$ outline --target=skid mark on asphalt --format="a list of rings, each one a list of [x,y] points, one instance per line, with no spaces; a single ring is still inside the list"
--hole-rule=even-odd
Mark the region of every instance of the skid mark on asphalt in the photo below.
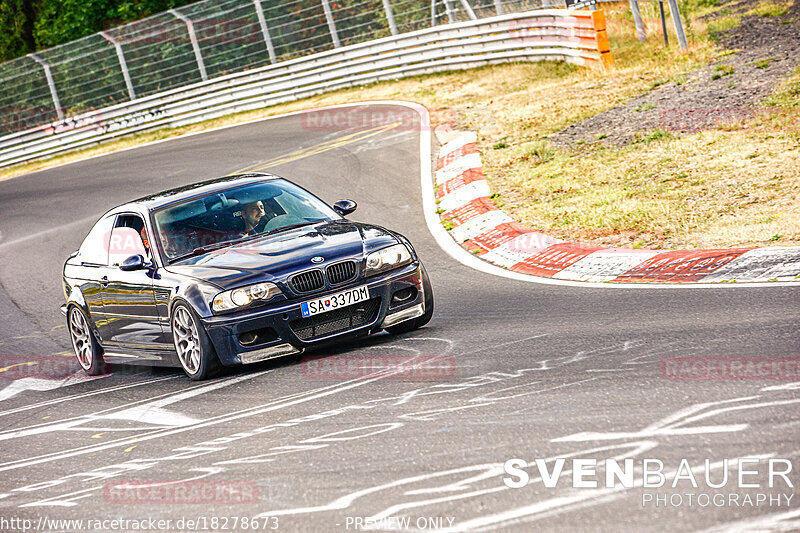
[[[499,478],[505,474],[502,464],[480,464],[418,476],[414,476],[358,490],[325,504],[269,510],[259,516],[276,516],[299,515],[347,509],[356,504],[369,507],[373,502],[386,500],[398,502],[368,517],[368,521],[400,515],[410,509],[473,498],[507,490]],[[800,400],[754,402],[758,395],[693,405],[667,416],[649,425],[646,431],[620,435],[624,438],[635,438],[635,441],[563,454],[553,457],[582,457],[605,450],[632,449],[637,451],[616,457],[637,456],[658,446],[659,442],[653,439],[669,434],[685,435],[707,430],[714,432],[745,429],[747,424],[685,428],[681,427],[710,417],[751,409],[793,405]],[[456,526],[452,531],[488,528],[540,519],[549,516],[611,501],[623,496],[627,490],[641,487],[641,479],[635,487],[604,489],[551,498],[530,505],[464,521]],[[524,376],[526,368],[513,372],[496,372],[472,378],[465,378],[454,384],[439,384],[422,391],[413,391],[400,397],[371,400],[366,404],[379,402],[394,405],[406,403],[410,398],[445,392],[430,390],[443,387],[452,391],[465,387],[486,385],[486,378],[495,378],[495,383],[502,376]],[[557,359],[566,364],[582,361],[594,354],[620,352],[642,364],[642,354],[631,352],[631,347],[640,343],[629,342]],[[502,388],[490,393],[484,393],[458,405],[422,413],[461,411],[470,403],[488,400],[501,401],[511,399],[516,395],[497,396],[498,392],[525,389],[519,394],[528,394],[531,383]],[[709,464],[709,470],[703,465],[690,468],[694,474],[730,467],[737,459]],[[463,473],[464,478],[456,482],[430,487],[430,481]],[[582,441],[587,439],[569,436],[551,440],[553,442]],[[746,454],[741,457],[770,458],[776,454]],[[473,487],[491,478],[496,482],[486,488]],[[415,496],[437,494],[441,497],[418,500]],[[366,516],[370,513],[359,508],[357,515]],[[410,412],[397,418],[410,419]],[[482,407],[495,402],[484,402],[475,407]],[[646,349],[649,356],[658,350]],[[422,415],[415,420],[430,420]]]
[[[381,406],[399,408],[398,422],[365,425],[356,423],[351,428],[304,438],[296,442],[268,448],[265,453],[223,460],[205,466],[237,470],[256,463],[268,462],[289,454],[305,454],[333,446],[341,446],[362,438],[374,438],[383,433],[401,430],[408,423],[408,404],[421,397],[436,395],[446,404],[439,414],[453,413],[466,406],[477,407],[512,401],[516,394],[527,394],[533,391],[526,380],[534,376],[541,376],[542,369],[537,367],[506,372],[495,372],[458,379],[451,383],[438,383],[392,396],[368,400],[364,402],[252,429],[237,428],[234,434],[176,448],[166,457],[148,457],[108,466],[100,466],[94,471],[66,476],[62,479],[14,489],[9,494],[26,495],[41,498],[23,506],[69,506],[103,488],[99,486],[51,497],[34,496],[37,487],[55,486],[78,478],[101,479],[151,468],[165,461],[188,460],[229,450],[236,452],[231,443],[301,424],[315,425],[318,421],[335,416],[351,414]],[[401,510],[472,498],[508,489],[500,480],[504,472],[501,464],[480,464],[380,484],[366,489],[362,488],[326,504],[292,508],[292,500],[284,509],[269,511],[263,515],[285,515],[321,512],[344,508],[356,503],[361,506],[370,506],[381,499],[363,497],[389,491],[391,507],[372,514],[372,518],[388,516]],[[527,506],[473,519],[469,518],[453,530],[488,527],[494,524],[524,522],[607,502],[622,496],[624,492],[615,489],[611,491],[592,491],[584,498],[565,500],[560,496]],[[701,416],[709,416],[731,407],[745,407],[728,404],[755,400],[757,396],[686,407],[648,426],[655,428],[694,422]],[[641,352],[631,349],[633,343],[627,342],[553,359],[557,364],[547,369],[591,359],[593,354],[621,353],[626,361],[636,359],[641,363]],[[367,380],[351,380],[344,389],[336,385],[296,394],[276,400],[269,406],[256,406],[256,411],[265,412],[352,388],[351,383],[362,383]],[[634,450],[620,456],[638,455],[659,445],[656,440],[640,439],[634,442],[622,442],[587,450],[569,451],[577,457],[609,450]],[[249,416],[252,410],[238,416],[222,415],[227,420]],[[448,478],[466,473],[465,478],[454,482]],[[466,398],[454,395],[471,391],[477,392]],[[440,486],[430,484],[443,479],[451,481]],[[608,358],[604,358],[597,363],[608,364]],[[185,471],[195,470],[187,463]],[[503,383],[507,384],[498,390],[495,386]],[[581,385],[583,379],[569,385]],[[763,402],[760,408],[774,403]],[[489,401],[475,405],[481,399]],[[281,500],[271,499],[273,505]],[[423,416],[414,420],[425,421]]]
[[[688,424],[727,413],[736,411],[788,405],[800,403],[800,399],[782,400],[747,403],[740,405],[728,407],[710,408],[732,403],[749,402],[759,399],[759,396],[750,396],[714,402],[696,404],[676,412],[637,432],[583,432],[554,439],[550,442],[578,442],[646,438],[675,435],[691,435],[711,433],[726,433],[743,431],[749,427],[747,423],[735,424],[725,424],[705,426],[681,427]]]
[[[757,517],[731,522],[700,531],[697,533],[750,533],[758,531],[768,531],[773,532],[788,531],[796,531],[800,530],[800,510],[795,510],[781,513],[775,513],[761,517]]]

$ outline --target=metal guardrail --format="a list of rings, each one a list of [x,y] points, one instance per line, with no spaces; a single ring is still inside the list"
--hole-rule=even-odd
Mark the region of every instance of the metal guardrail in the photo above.
[[[49,124],[54,121],[214,78],[354,44],[446,24],[563,5],[542,5],[552,0],[201,0],[12,60],[0,62],[0,135]]]
[[[156,128],[182,126],[233,113],[261,108],[345,87],[414,75],[513,61],[560,60],[583,65],[609,66],[612,62],[602,11],[573,11],[556,9],[532,11],[440,26],[344,47],[190,85],[76,116],[44,126],[0,137],[0,168],[91,145],[121,136]]]

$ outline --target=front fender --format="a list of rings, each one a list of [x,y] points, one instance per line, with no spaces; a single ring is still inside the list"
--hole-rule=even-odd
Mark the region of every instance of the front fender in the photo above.
[[[77,305],[91,321],[92,317],[89,308],[79,287],[75,286],[70,286],[69,293],[65,304],[61,306],[62,315],[67,316],[67,311],[70,305]],[[65,287],[69,286],[65,281]]]
[[[184,301],[192,307],[199,317],[203,318],[207,318],[213,315],[209,303],[220,290],[215,288],[207,287],[203,287],[199,284],[192,283],[182,287],[179,291],[174,294],[170,304],[169,318],[171,318],[172,312],[176,303],[180,301]]]

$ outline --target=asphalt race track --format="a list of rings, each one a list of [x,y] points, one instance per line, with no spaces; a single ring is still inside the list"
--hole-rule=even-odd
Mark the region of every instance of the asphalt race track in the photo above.
[[[355,531],[359,525],[411,530],[620,531],[787,530],[800,527],[800,501],[780,475],[770,488],[767,458],[788,459],[795,469],[786,477],[796,486],[800,480],[800,388],[796,370],[800,354],[800,288],[790,287],[671,289],[587,288],[526,283],[479,272],[462,265],[440,249],[427,229],[421,207],[419,131],[401,127],[358,133],[309,123],[296,115],[175,139],[0,182],[0,468],[0,519],[31,519],[34,528],[79,531],[80,526],[55,525],[54,519],[171,519],[170,528],[218,531],[253,528],[242,519],[258,517],[257,529],[278,527],[278,531]],[[321,351],[311,360],[302,357],[235,369],[214,380],[192,384],[179,369],[116,367],[111,375],[90,379],[76,371],[61,313],[60,271],[66,256],[76,249],[95,220],[110,207],[151,192],[222,175],[272,160],[268,170],[296,181],[330,202],[349,197],[360,204],[352,219],[393,227],[411,239],[428,269],[436,294],[436,313],[428,327],[396,338],[383,334]],[[689,360],[710,366],[721,358],[768,363],[766,373],[695,380],[673,370]],[[633,486],[605,487],[604,459],[632,458],[637,469]],[[572,458],[596,459],[598,488],[573,488]],[[521,489],[505,486],[503,464],[511,458],[529,461],[530,483]],[[568,458],[556,487],[544,487],[534,460]],[[641,487],[643,459],[661,459],[668,484],[658,488]],[[757,457],[743,481],[761,486],[738,488],[738,458]],[[685,478],[670,488],[683,458],[697,477],[697,489]],[[420,373],[398,372],[398,361],[426,361]],[[169,491],[175,487],[218,491],[210,497]],[[713,484],[729,476],[723,488],[709,488],[704,477],[707,458]],[[387,113],[390,107],[371,106],[369,114]]]

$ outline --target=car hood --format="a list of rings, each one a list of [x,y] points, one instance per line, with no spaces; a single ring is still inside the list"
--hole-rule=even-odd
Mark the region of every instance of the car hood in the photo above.
[[[227,289],[262,281],[280,281],[292,273],[317,266],[310,259],[314,257],[324,257],[323,266],[342,259],[360,259],[372,251],[400,242],[397,237],[386,229],[376,226],[346,221],[332,221],[288,231],[217,250],[167,266],[166,270],[175,274],[183,275],[214,284],[223,289]]]

